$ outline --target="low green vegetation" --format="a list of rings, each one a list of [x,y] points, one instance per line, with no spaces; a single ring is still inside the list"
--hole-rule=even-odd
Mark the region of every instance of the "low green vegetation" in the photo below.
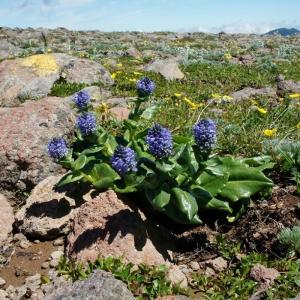
[[[57,268],[59,274],[68,278],[74,281],[86,278],[96,269],[104,270],[112,273],[114,277],[124,282],[135,296],[139,299],[155,299],[159,296],[180,294],[189,296],[194,299],[225,300],[246,300],[259,290],[259,283],[251,278],[250,273],[253,266],[260,264],[266,267],[277,269],[280,273],[280,277],[276,279],[274,285],[262,293],[263,299],[286,299],[294,297],[300,292],[300,260],[293,258],[288,258],[276,259],[270,258],[266,255],[254,252],[242,255],[240,245],[229,242],[220,235],[215,246],[220,256],[227,260],[229,267],[215,275],[205,275],[203,270],[189,274],[189,286],[184,290],[177,285],[173,285],[166,277],[168,269],[164,266],[155,267],[143,265],[134,266],[130,263],[125,262],[119,258],[100,258],[84,267],[82,264],[73,263],[62,257]]]

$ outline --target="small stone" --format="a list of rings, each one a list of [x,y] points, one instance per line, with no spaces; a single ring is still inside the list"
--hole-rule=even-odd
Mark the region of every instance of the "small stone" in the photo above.
[[[0,290],[0,299],[6,300],[4,299],[10,299],[8,297],[8,293],[5,291],[1,289]]]
[[[182,288],[186,288],[188,284],[188,283],[187,279],[185,275],[179,267],[180,266],[174,265],[172,265],[169,269],[167,275],[168,281],[169,279],[172,283],[173,284],[180,284],[178,285]]]
[[[34,243],[35,244],[39,244],[41,242],[38,240],[34,240],[33,244]]]
[[[50,256],[52,260],[53,259],[60,259],[60,257],[64,255],[63,251],[61,251],[57,250],[57,251],[52,252]]]
[[[53,246],[63,246],[64,244],[64,240],[62,238],[58,238],[60,239],[57,239],[53,242]]]
[[[50,265],[49,262],[44,262],[41,266],[42,269],[48,269]]]
[[[210,268],[212,267],[207,267],[205,270],[204,274],[209,277],[215,276],[216,274],[214,270],[215,269]]]
[[[256,264],[251,270],[250,273],[250,277],[254,279],[254,280],[258,282],[263,286],[267,288],[273,285],[274,282],[276,278],[280,276],[280,274],[276,269],[272,268],[268,268],[260,264]]]
[[[213,268],[213,270],[217,272],[221,272],[226,269],[227,269],[228,265],[227,261],[221,257],[217,257],[217,258],[210,260],[206,262],[206,265],[212,268]]]
[[[194,271],[198,271],[200,268],[199,263],[195,261],[191,261],[193,262],[190,262],[190,268]]]
[[[26,240],[22,240],[19,245],[20,248],[22,249],[26,249],[30,247],[31,245],[31,243],[30,242]]]
[[[3,288],[5,286],[6,282],[1,276],[0,278],[0,288]]]
[[[34,292],[38,289],[41,284],[41,275],[39,274],[35,274],[35,275],[28,277],[25,279],[25,285],[27,288],[28,289],[32,292]]]
[[[25,235],[22,234],[22,233],[19,233],[15,234],[13,239],[15,240],[13,241],[20,242],[26,240],[27,240],[25,236]]]

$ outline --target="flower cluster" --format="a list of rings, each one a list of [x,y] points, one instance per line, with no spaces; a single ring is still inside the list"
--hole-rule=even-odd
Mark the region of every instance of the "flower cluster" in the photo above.
[[[90,100],[90,96],[88,92],[83,90],[76,93],[73,98],[73,101],[79,109],[83,109],[86,108]]]
[[[204,119],[196,123],[193,127],[193,131],[196,144],[197,144],[201,151],[209,151],[213,147],[216,142],[216,125],[213,120],[208,119]]]
[[[158,124],[156,124],[151,128],[149,130],[146,138],[146,142],[148,146],[150,152],[157,158],[164,158],[169,156],[172,154],[173,144],[172,137],[170,131],[166,128],[165,128]]]
[[[137,167],[136,155],[134,151],[129,147],[121,146],[123,145],[118,145],[115,150],[113,155],[111,159],[111,164],[114,169],[121,175],[123,175],[131,171],[135,171],[137,170],[136,165]]]
[[[54,138],[48,143],[47,148],[48,154],[54,159],[60,159],[66,156],[68,152],[68,149],[66,141],[62,138]]]
[[[149,96],[154,91],[155,87],[155,83],[147,77],[144,77],[137,81],[136,87],[137,91],[137,92],[139,96],[144,97]]]
[[[96,120],[95,116],[91,113],[85,113],[78,117],[77,121],[77,125],[82,135],[88,135],[94,131],[96,130]]]

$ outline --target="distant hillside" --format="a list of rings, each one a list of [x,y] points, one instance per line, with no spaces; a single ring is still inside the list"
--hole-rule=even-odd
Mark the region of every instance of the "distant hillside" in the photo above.
[[[266,35],[271,35],[278,34],[283,36],[287,36],[291,35],[300,34],[300,30],[299,30],[295,28],[277,28],[279,29],[275,29],[270,31],[265,34]]]

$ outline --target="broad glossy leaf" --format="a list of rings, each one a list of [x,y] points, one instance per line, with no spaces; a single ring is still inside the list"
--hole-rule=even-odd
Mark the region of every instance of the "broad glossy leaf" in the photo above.
[[[258,192],[271,188],[273,185],[272,181],[265,176],[258,168],[250,167],[244,163],[238,160],[235,160],[231,157],[227,157],[222,159],[223,165],[226,169],[229,175],[228,181],[225,186],[220,193],[221,196],[235,202],[243,198],[248,198],[257,193]]]
[[[60,181],[58,182],[56,186],[59,187],[61,187],[65,185],[73,182],[80,181],[84,176],[84,174],[74,171],[76,172],[69,173],[62,177]]]
[[[198,210],[198,206],[195,198],[189,193],[179,188],[173,188],[172,191],[173,199],[174,206],[176,206],[182,214],[186,216],[189,221],[192,221]]]
[[[223,173],[223,175],[214,175],[205,171],[201,173],[196,182],[200,185],[206,190],[213,196],[215,196],[224,188],[229,176],[228,173]]]
[[[169,204],[171,198],[171,194],[166,192],[167,191],[161,190],[157,191],[153,190],[146,190],[146,196],[148,200],[155,209],[159,211],[164,211],[165,206]]]
[[[115,181],[120,179],[120,178],[119,174],[114,171],[108,164],[105,163],[101,163],[94,166],[90,173],[85,175],[85,178],[91,182],[96,188],[102,189],[107,188],[112,186]]]
[[[229,203],[225,201],[214,198],[213,198],[205,205],[205,209],[212,210],[218,210],[225,211],[231,213],[232,213],[232,209],[230,207]]]
[[[190,187],[191,193],[195,198],[197,202],[198,208],[199,210],[201,207],[205,207],[208,202],[213,198],[211,194],[206,190],[202,187],[198,185],[191,185],[191,189]]]
[[[173,198],[171,198],[171,200],[169,204],[165,207],[165,214],[171,219],[177,223],[194,225],[195,224],[202,224],[202,222],[198,215],[196,213],[191,220],[177,208],[172,202]]]

